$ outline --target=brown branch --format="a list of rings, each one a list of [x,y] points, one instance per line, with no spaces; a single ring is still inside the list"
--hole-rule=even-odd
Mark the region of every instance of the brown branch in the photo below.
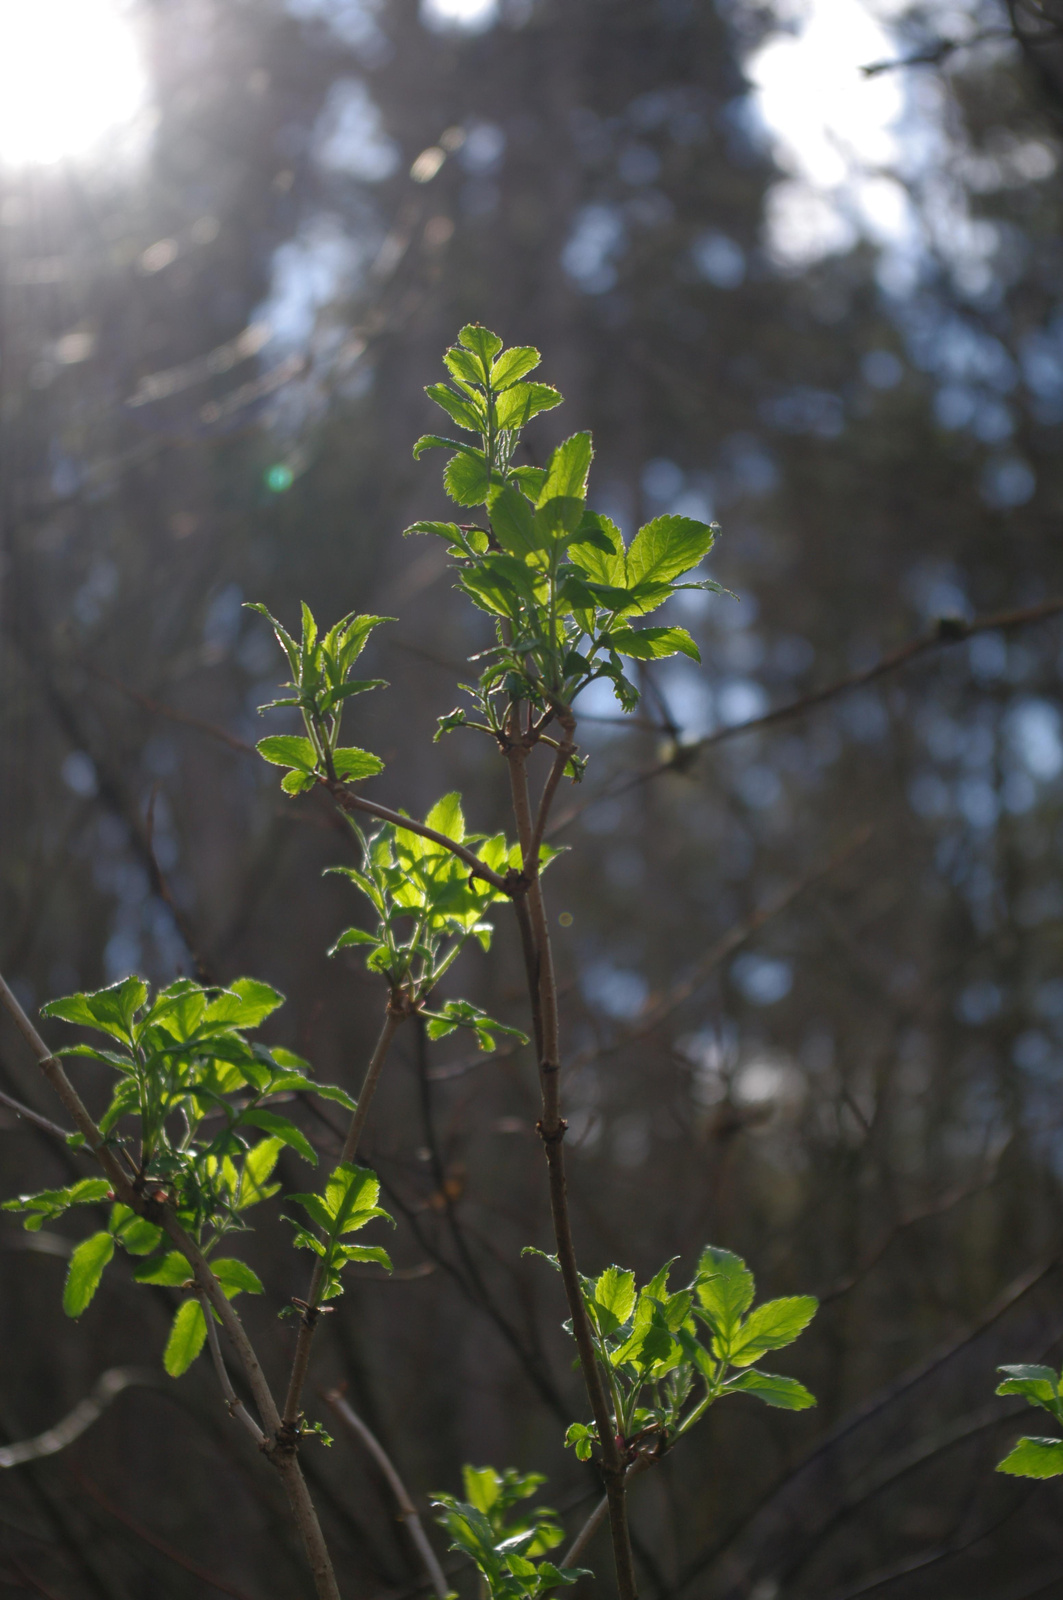
[[[251,1434],[260,1448],[266,1443],[266,1436],[239,1399],[234,1390],[225,1365],[214,1321],[214,1314],[204,1294],[199,1297],[206,1328],[207,1340],[212,1360],[230,1415],[240,1421]]]
[[[337,804],[344,812],[360,811],[439,844],[466,864],[474,875],[508,896],[513,892],[512,881],[491,869],[465,846],[421,822],[366,799],[336,779],[318,779]]]
[[[576,747],[567,737],[557,745],[557,751],[544,787],[528,847],[523,853],[522,860],[524,877],[530,878],[538,875],[540,850],[550,810],[570,756],[574,754]]]
[[[321,1313],[321,1297],[325,1284],[324,1258],[319,1257],[315,1264],[305,1305],[301,1306],[301,1321],[282,1418],[282,1428],[294,1436],[298,1433],[301,1397],[306,1378],[314,1335]],[[396,1031],[405,1018],[405,1011],[389,1003],[383,1026],[369,1064],[339,1157],[340,1164],[350,1163],[355,1158],[372,1099]]]
[[[56,1454],[70,1446],[93,1425],[117,1396],[131,1386],[156,1386],[158,1380],[153,1373],[134,1368],[117,1367],[106,1370],[97,1381],[90,1393],[54,1426],[31,1438],[0,1447],[0,1469],[9,1469]]]
[[[208,734],[226,744],[235,751],[242,754],[256,754],[254,746],[216,724],[157,701],[130,686],[86,660],[81,664],[93,676],[133,700],[153,715],[162,717]]]
[[[0,1091],[0,1104],[6,1107],[19,1117],[29,1122],[48,1134],[65,1142],[70,1136],[71,1130],[65,1129],[47,1119],[4,1091]]]
[[[561,1115],[557,988],[541,881],[537,873],[530,881],[525,895],[535,949],[525,948],[527,979],[539,1050],[539,1072],[543,1114],[538,1126],[547,1160],[552,1221],[558,1261],[585,1385],[598,1432],[620,1600],[636,1600],[637,1590],[627,1519],[625,1468],[583,1298],[569,1212],[563,1150],[566,1125]],[[527,750],[514,738],[507,752],[514,815],[523,860],[528,861],[534,837],[527,777]],[[575,726],[570,712],[559,717],[567,741],[571,741]]]
[[[1063,598],[1056,598],[1029,607],[990,614],[968,621],[958,618],[940,618],[930,631],[906,642],[866,669],[848,675],[758,717],[720,728],[696,741],[678,747],[668,759],[635,774],[615,788],[607,788],[565,813],[549,831],[554,834],[568,825],[593,804],[620,796],[644,783],[669,772],[687,772],[702,752],[729,739],[778,726],[843,694],[862,687],[901,668],[926,653],[967,640],[983,632],[1006,631],[1050,619],[1063,612]]]
[[[404,1522],[420,1557],[432,1586],[440,1600],[446,1600],[451,1591],[436,1555],[428,1539],[417,1511],[404,1485],[388,1455],[369,1428],[348,1403],[339,1389],[323,1390],[323,1398],[350,1431],[357,1437],[372,1456],[383,1474],[398,1504],[400,1517]]]

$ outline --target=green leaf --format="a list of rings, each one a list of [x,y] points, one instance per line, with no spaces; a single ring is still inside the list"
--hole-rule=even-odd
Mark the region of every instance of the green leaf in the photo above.
[[[68,1317],[77,1318],[84,1312],[96,1292],[104,1269],[113,1257],[115,1246],[114,1237],[108,1232],[98,1232],[79,1244],[71,1257],[63,1293],[63,1308]]]
[[[424,434],[416,441],[413,450],[414,459],[418,459],[425,450],[431,448],[442,448],[455,449],[475,454],[483,454],[466,442],[432,434]]]
[[[809,1323],[818,1308],[818,1301],[812,1296],[783,1297],[763,1304],[750,1313],[738,1333],[730,1342],[729,1358],[732,1365],[749,1366],[767,1351],[785,1347],[794,1341]]]
[[[667,515],[653,520],[638,532],[627,553],[627,576],[629,585],[650,580],[659,583],[669,582],[696,566],[711,548],[715,539],[715,529],[710,525],[681,516]]]
[[[528,498],[534,502],[538,497],[546,477],[546,469],[529,466],[510,467],[508,476],[517,483]]]
[[[753,1394],[771,1406],[784,1409],[801,1410],[814,1406],[817,1400],[799,1381],[788,1377],[765,1373],[755,1369],[749,1369],[725,1386],[724,1392],[747,1392]]]
[[[221,1285],[227,1297],[231,1299],[240,1292],[259,1294],[264,1293],[263,1285],[252,1269],[244,1262],[235,1258],[221,1258],[210,1261],[211,1269]]]
[[[473,506],[485,503],[490,489],[490,481],[485,457],[481,451],[470,451],[456,454],[447,464],[444,470],[444,485],[449,497],[463,505]]]
[[[636,1295],[634,1273],[613,1265],[606,1269],[600,1276],[594,1286],[594,1298],[600,1308],[608,1313],[612,1321],[601,1319],[604,1332],[611,1333],[628,1320],[634,1310]]]
[[[293,769],[285,774],[281,781],[281,787],[284,792],[293,796],[315,787],[315,780],[312,775],[297,769]]]
[[[275,1166],[283,1145],[283,1140],[270,1137],[259,1142],[247,1155],[244,1162],[242,1188],[239,1209],[246,1209],[276,1192],[276,1186],[268,1187],[268,1180]],[[308,1088],[314,1086],[307,1081]]]
[[[146,1256],[156,1249],[162,1237],[162,1228],[136,1215],[126,1205],[116,1204],[112,1209],[110,1231],[127,1253],[136,1256]]]
[[[11,1212],[28,1211],[32,1214],[23,1223],[27,1231],[39,1231],[44,1220],[57,1217],[74,1205],[96,1203],[107,1199],[111,1193],[109,1181],[103,1178],[85,1178],[65,1188],[22,1195],[3,1202],[0,1209]]]
[[[449,544],[461,544],[461,531],[457,524],[435,521],[420,521],[411,525],[404,530],[404,537],[414,534],[429,534],[443,538]]]
[[[538,498],[537,507],[543,507],[549,500],[560,497],[569,497],[581,500],[585,499],[588,474],[593,453],[592,437],[589,432],[580,432],[561,443],[554,451],[548,465],[546,477]]]
[[[1043,1437],[1025,1437],[1020,1439],[1010,1453],[998,1465],[996,1470],[1007,1474],[1038,1479],[1046,1479],[1063,1474],[1063,1440]]]
[[[98,991],[81,993],[49,1002],[40,1009],[42,1015],[92,1027],[125,1041],[130,1035],[135,1013],[144,1003],[147,997],[147,985],[138,977],[130,976],[120,982]]]
[[[496,414],[499,428],[512,431],[522,429],[533,416],[562,404],[563,398],[558,390],[552,386],[541,382],[518,383],[504,391],[496,401]]]
[[[505,351],[494,360],[490,370],[490,385],[493,390],[498,392],[517,382],[538,366],[541,359],[540,352],[532,347],[513,347]]]
[[[309,738],[292,735],[273,735],[258,741],[256,747],[260,755],[269,763],[298,769],[306,773],[312,773],[316,768],[318,761],[317,754]]]
[[[995,1392],[998,1396],[1021,1395],[1032,1405],[1039,1406],[1058,1415],[1060,1406],[1059,1377],[1052,1368],[1032,1365],[1011,1365],[997,1369],[1009,1375],[1007,1379],[998,1386]]]
[[[709,1246],[702,1253],[694,1286],[701,1307],[714,1331],[725,1337],[737,1329],[739,1319],[751,1304],[754,1294],[754,1279],[741,1258],[730,1252]]]
[[[522,560],[536,555],[543,547],[532,509],[524,495],[511,486],[507,485],[490,493],[488,500],[491,523],[496,536],[503,549]]]
[[[590,1460],[592,1456],[593,1446],[597,1441],[596,1428],[580,1423],[574,1423],[568,1428],[565,1438],[566,1445],[574,1448],[578,1459],[583,1461]]]
[[[376,775],[384,769],[384,763],[380,758],[371,753],[356,747],[345,747],[333,751],[333,762],[338,777],[344,781],[358,781]]]
[[[466,1497],[470,1504],[483,1514],[487,1515],[499,1499],[501,1492],[501,1480],[498,1473],[490,1466],[477,1469],[469,1464],[462,1467],[463,1486]]]
[[[280,1139],[294,1150],[311,1165],[317,1165],[317,1156],[306,1137],[298,1127],[289,1120],[270,1111],[261,1109],[256,1109],[242,1113],[240,1121],[260,1129]]]
[[[180,1377],[198,1356],[206,1339],[207,1330],[201,1306],[198,1300],[187,1300],[179,1308],[175,1316],[164,1353],[163,1361],[166,1372],[172,1377]]]
[[[480,359],[459,346],[453,346],[444,352],[443,360],[449,372],[459,382],[482,386],[485,382],[486,374]]]
[[[453,790],[436,802],[425,818],[425,825],[459,843],[465,840],[465,821],[459,792]]]
[[[285,996],[266,983],[248,978],[237,978],[209,1005],[204,1014],[204,1022],[246,1029],[254,1028],[284,1004]]]
[[[474,353],[483,362],[485,375],[490,369],[489,364],[502,348],[503,340],[479,324],[471,324],[463,327],[458,336],[460,345]]]
[[[486,419],[482,417],[473,401],[458,394],[447,385],[440,383],[426,387],[425,394],[449,414],[459,426],[477,434],[486,431]]]
[[[366,945],[377,946],[380,942],[377,936],[364,930],[352,927],[343,932],[327,952],[330,957],[335,955],[341,950],[356,945]]]
[[[184,1256],[179,1251],[170,1251],[163,1256],[140,1262],[133,1268],[133,1277],[138,1282],[175,1287],[183,1286],[192,1281],[193,1277],[192,1269]]]
[[[645,660],[658,659],[682,653],[700,663],[701,659],[697,645],[686,630],[680,627],[651,627],[637,630],[627,629],[613,629],[602,636],[602,642],[622,655]]]

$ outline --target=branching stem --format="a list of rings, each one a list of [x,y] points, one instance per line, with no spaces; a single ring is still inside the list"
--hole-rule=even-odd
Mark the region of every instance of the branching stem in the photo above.
[[[558,1003],[548,924],[538,871],[530,879],[525,897],[530,941],[522,928],[527,976],[536,1039],[538,1044],[542,1115],[538,1127],[547,1159],[552,1221],[558,1260],[583,1377],[598,1433],[620,1600],[636,1600],[637,1591],[627,1520],[624,1463],[616,1436],[616,1427],[596,1357],[593,1337],[583,1300],[569,1212],[563,1150],[566,1125],[561,1115]],[[513,738],[507,751],[514,816],[524,862],[537,865],[536,833],[545,829],[550,804],[564,768],[560,751],[544,791],[537,818],[533,821],[527,778],[527,749]],[[561,719],[570,755],[575,724],[570,713]]]

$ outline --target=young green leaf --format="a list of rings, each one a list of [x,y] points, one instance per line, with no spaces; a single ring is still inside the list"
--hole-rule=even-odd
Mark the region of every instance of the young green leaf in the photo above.
[[[603,643],[620,654],[633,658],[649,660],[673,656],[681,652],[700,664],[701,658],[698,648],[688,631],[680,627],[652,627],[635,630],[623,628],[611,630],[602,636]]]
[[[199,1300],[191,1299],[185,1301],[179,1308],[175,1316],[163,1356],[164,1369],[172,1377],[180,1377],[199,1355],[206,1339],[207,1330]]]
[[[71,1257],[63,1293],[63,1307],[68,1317],[77,1318],[82,1314],[95,1295],[104,1269],[113,1257],[115,1246],[114,1237],[108,1232],[98,1232],[79,1244]]]
[[[503,347],[502,339],[479,324],[470,324],[463,327],[458,336],[460,345],[478,356],[483,364],[485,378],[490,369],[490,363]]]
[[[609,1333],[613,1332],[629,1319],[634,1309],[636,1296],[634,1273],[612,1265],[602,1273],[594,1285],[594,1300],[599,1310],[599,1318],[604,1332]],[[602,1312],[607,1314],[603,1319]]]
[[[481,451],[469,451],[455,455],[447,464],[444,470],[444,486],[449,496],[459,504],[473,506],[485,503],[491,486],[486,461]]]
[[[540,352],[534,347],[511,347],[495,358],[490,370],[490,386],[497,393],[517,382],[538,366],[541,359]]]
[[[1033,1365],[1014,1365],[1001,1367],[997,1370],[1008,1374],[1007,1379],[998,1386],[995,1392],[998,1396],[1021,1395],[1031,1404],[1058,1414],[1061,1407],[1059,1377],[1052,1368]]]
[[[221,1285],[227,1298],[231,1299],[238,1293],[245,1292],[256,1294],[264,1293],[263,1285],[257,1276],[247,1264],[237,1258],[221,1258],[210,1261],[211,1269]]]
[[[753,1301],[755,1280],[742,1259],[730,1252],[709,1246],[701,1253],[694,1287],[703,1313],[715,1332],[726,1337],[736,1330],[740,1318]]]
[[[741,1327],[736,1337],[729,1340],[729,1359],[734,1366],[750,1366],[767,1351],[782,1348],[794,1341],[809,1323],[818,1308],[818,1301],[811,1296],[781,1298],[761,1305],[752,1311]]]
[[[255,747],[264,760],[272,764],[295,768],[306,773],[312,773],[317,767],[318,757],[310,740],[302,736],[288,735],[273,735],[260,740]]]
[[[304,1133],[289,1120],[270,1111],[259,1108],[242,1113],[241,1122],[261,1129],[280,1139],[311,1165],[317,1165],[317,1155]]]
[[[711,549],[715,539],[715,529],[710,525],[680,516],[668,515],[653,520],[638,532],[627,553],[627,577],[630,585],[651,580],[656,583],[670,582],[695,567]]]
[[[793,1378],[765,1373],[755,1369],[748,1369],[726,1384],[725,1393],[746,1392],[755,1395],[770,1406],[792,1410],[802,1410],[816,1405],[815,1397],[799,1382]]]
[[[1010,1475],[1040,1479],[1046,1479],[1063,1474],[1063,1439],[1036,1437],[1025,1437],[1020,1439],[1010,1453],[997,1465],[996,1470]]]
[[[384,769],[384,763],[380,758],[371,753],[356,747],[345,747],[333,751],[333,761],[336,772],[341,781],[354,782],[376,775]]]
[[[582,501],[586,497],[587,480],[593,452],[592,439],[589,432],[580,432],[567,439],[554,450],[547,468],[547,473],[537,501],[537,506],[542,508],[549,500],[559,497],[571,497]]]
[[[139,1262],[133,1269],[134,1279],[138,1282],[175,1287],[185,1286],[193,1281],[192,1269],[184,1256],[179,1251],[170,1251],[162,1256]]]

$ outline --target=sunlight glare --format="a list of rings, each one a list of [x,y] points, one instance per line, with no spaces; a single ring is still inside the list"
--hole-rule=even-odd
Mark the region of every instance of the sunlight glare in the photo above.
[[[132,124],[144,107],[147,95],[146,73],[121,0],[0,0],[0,161],[9,166],[34,166],[90,156],[110,137]]]

